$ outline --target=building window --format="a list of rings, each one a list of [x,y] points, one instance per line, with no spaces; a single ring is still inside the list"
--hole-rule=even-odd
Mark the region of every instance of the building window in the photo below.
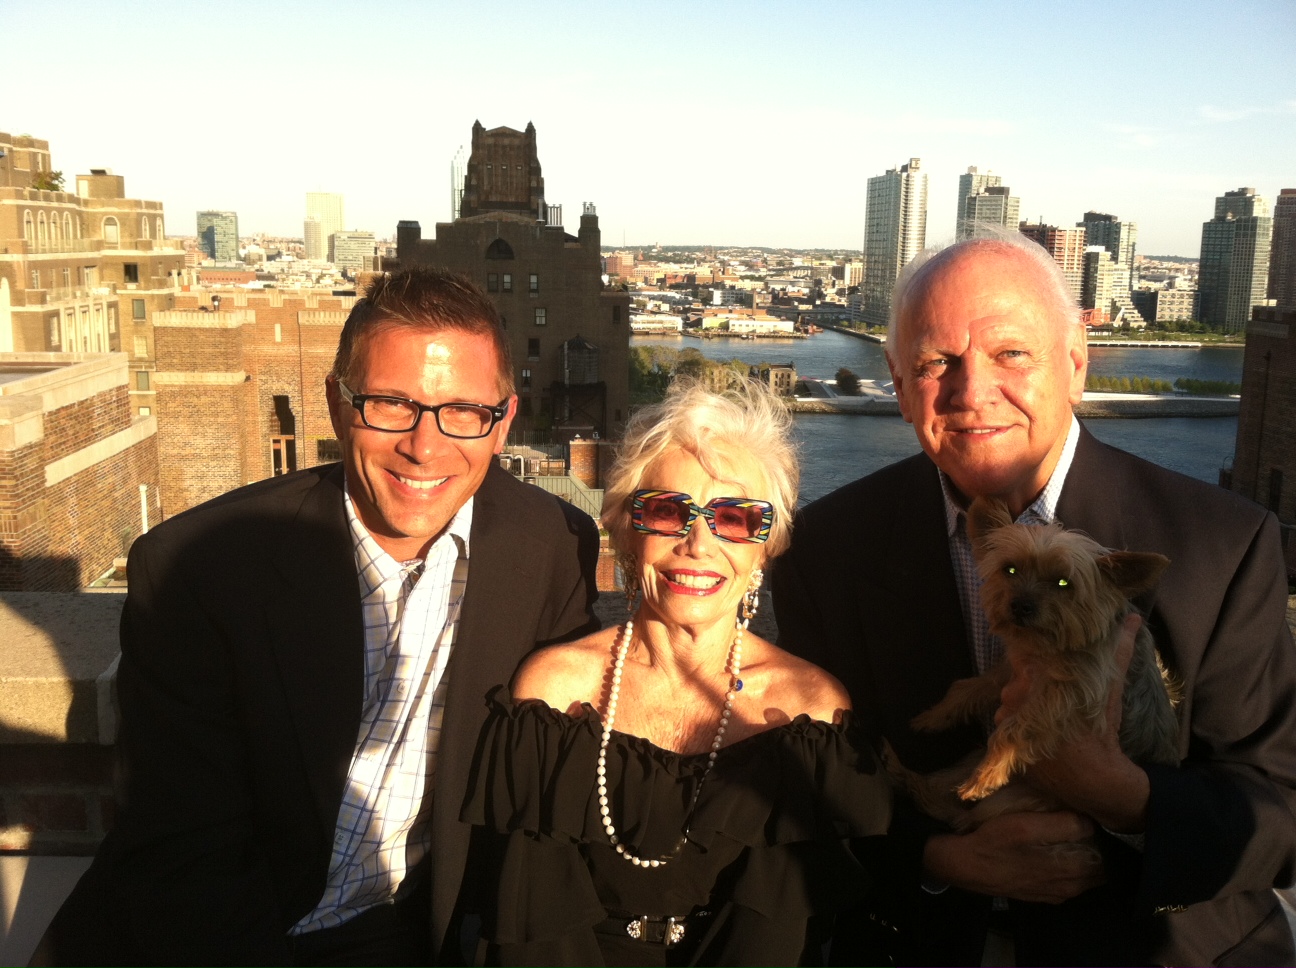
[[[64,267],[62,270],[62,276],[63,288],[68,289],[71,287],[71,277],[70,268]]]
[[[534,312],[534,323],[538,326],[544,326],[547,322],[545,308],[537,307]]]
[[[49,318],[49,344],[52,346],[59,346],[59,316],[56,314]]]
[[[35,289],[40,289],[40,273],[38,269],[32,269],[30,272],[30,288]]]
[[[119,245],[119,226],[117,220],[114,216],[108,216],[104,218],[102,227],[103,235],[103,240],[105,245],[115,247]]]
[[[512,275],[508,273],[504,273],[502,276],[502,291],[506,293],[510,293],[513,291],[512,280]]]
[[[532,371],[528,368],[521,369],[521,382],[520,389],[524,392],[530,392],[532,388]]]
[[[23,222],[23,236],[25,241],[34,243],[35,239],[34,223],[32,214],[30,210],[25,210]]]
[[[147,216],[143,216],[141,219],[141,237],[144,239],[150,239],[150,228],[149,221]]]
[[[533,409],[531,397],[523,397],[520,401],[520,416],[525,417],[531,417],[533,414]]]
[[[507,330],[507,317],[501,313],[500,319],[501,329]]]
[[[531,273],[529,276],[529,292],[534,294],[540,292],[539,281],[539,276],[535,273]]]
[[[137,409],[140,416],[151,416],[151,407],[141,407]]]
[[[147,391],[151,389],[150,379],[150,375],[149,371],[142,370],[137,372],[137,389],[143,391]]]
[[[38,240],[40,245],[43,246],[47,243],[47,224],[46,215],[43,211],[38,214]]]
[[[132,319],[138,322],[144,321],[146,317],[146,307],[144,299],[132,299]]]
[[[340,442],[335,439],[317,439],[317,460],[321,463],[326,463],[340,461],[342,458]]]
[[[499,273],[488,273],[487,280],[487,291],[493,293],[499,290]]]
[[[528,338],[528,359],[537,360],[540,358],[540,338]]]
[[[63,217],[63,238],[70,241],[73,237],[72,230],[72,223],[70,215],[71,214],[65,213]]]
[[[135,263],[124,263],[123,268],[125,282],[129,284],[139,284],[139,265]]]
[[[147,340],[142,336],[135,336],[133,342],[134,357],[139,358],[147,358]]]
[[[155,219],[156,233],[155,238],[160,242],[164,239],[163,226],[163,220],[160,216]]]
[[[514,254],[512,248],[506,241],[501,238],[496,238],[488,247],[485,254],[485,259],[514,259]]]
[[[614,305],[612,308],[612,323],[617,324],[621,323],[621,311],[622,307],[619,305]]]

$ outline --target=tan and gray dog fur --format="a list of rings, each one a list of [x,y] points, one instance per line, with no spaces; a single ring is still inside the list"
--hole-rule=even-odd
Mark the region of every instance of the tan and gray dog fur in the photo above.
[[[1115,656],[1126,616],[1132,609],[1129,598],[1153,586],[1169,562],[1160,554],[1107,550],[1087,536],[1057,525],[1017,525],[1003,503],[977,498],[967,513],[968,532],[982,580],[981,597],[991,630],[1004,644],[1005,656],[984,675],[954,682],[942,701],[913,720],[916,730],[938,731],[969,720],[988,720],[999,705],[1001,691],[1011,676],[1010,658],[1032,660],[1035,670],[1027,697],[991,733],[986,748],[947,770],[921,776],[907,771],[890,755],[891,766],[920,808],[960,829],[972,829],[992,816],[1011,811],[1054,808],[1058,805],[1012,778],[1034,763],[1054,757],[1064,744],[1080,735],[1106,729],[1109,690],[1118,673]],[[1123,751],[1137,763],[1177,763],[1177,686],[1160,662],[1146,625],[1139,629],[1125,683],[1119,741]]]

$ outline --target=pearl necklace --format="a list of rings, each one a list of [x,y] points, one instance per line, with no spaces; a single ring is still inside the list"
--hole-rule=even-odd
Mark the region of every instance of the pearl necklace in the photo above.
[[[736,693],[742,690],[743,684],[739,677],[741,668],[741,642],[748,623],[746,618],[737,623],[735,636],[731,646],[728,663],[730,682],[716,733],[711,745],[705,770],[699,780],[686,815],[684,829],[679,839],[668,853],[653,859],[645,859],[638,856],[620,842],[610,815],[610,802],[607,785],[607,751],[612,735],[624,666],[633,634],[633,617],[626,622],[612,670],[606,720],[603,728],[597,764],[597,788],[603,825],[610,842],[622,858],[637,866],[657,868],[676,858],[688,839],[690,823],[704,784],[716,761],[731,714]]]

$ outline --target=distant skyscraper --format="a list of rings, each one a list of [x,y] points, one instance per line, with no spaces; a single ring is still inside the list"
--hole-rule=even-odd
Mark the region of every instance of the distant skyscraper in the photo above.
[[[861,316],[866,325],[887,325],[894,282],[901,269],[925,247],[927,175],[920,172],[920,158],[910,158],[909,163],[868,179],[867,190],[863,280],[861,288]]]
[[[376,240],[372,231],[339,231],[333,235],[333,264],[340,269],[347,269],[353,272],[375,269]]]
[[[1296,309],[1296,188],[1282,189],[1274,207],[1268,297],[1276,301],[1279,309]]]
[[[450,177],[451,183],[451,221],[459,219],[464,188],[465,169],[466,161],[464,147],[460,145],[452,160]]]
[[[197,215],[197,233],[200,245],[207,257],[219,262],[231,262],[239,260],[239,240],[237,214],[231,211],[199,211]]]
[[[1082,306],[1103,311],[1114,321],[1120,315],[1121,321],[1136,326],[1144,325],[1144,319],[1135,306],[1129,293],[1137,282],[1135,263],[1137,236],[1137,223],[1120,221],[1113,215],[1090,211],[1076,227],[1084,229],[1087,247],[1102,247],[1110,257],[1110,270],[1101,269],[1111,277],[1104,283],[1089,278],[1090,269],[1102,263],[1087,259],[1083,286]],[[1104,292],[1109,298],[1109,302],[1093,303],[1088,301],[1090,293]]]
[[[1071,291],[1078,301],[1082,298],[1086,241],[1085,230],[1081,228],[1067,229],[1041,223],[1031,224],[1023,222],[1019,227],[1021,233],[1039,244],[1049,252],[1062,270]]]
[[[1203,224],[1199,269],[1200,321],[1230,333],[1244,330],[1255,305],[1263,305],[1266,298],[1273,222],[1266,201],[1251,188],[1244,187],[1217,197],[1214,218]]]
[[[973,165],[959,179],[959,193],[956,211],[956,241],[973,238],[976,234],[974,227],[977,223],[989,223],[1016,229],[1020,216],[1020,199],[1013,197],[1009,188],[1002,185],[1002,177],[989,172],[981,173]]]
[[[307,221],[313,218],[319,222],[313,235],[315,240],[313,247],[310,239],[305,239],[306,259],[330,261],[332,257],[329,247],[330,238],[335,233],[343,230],[345,226],[343,196],[339,194],[318,192],[307,192],[306,197]]]

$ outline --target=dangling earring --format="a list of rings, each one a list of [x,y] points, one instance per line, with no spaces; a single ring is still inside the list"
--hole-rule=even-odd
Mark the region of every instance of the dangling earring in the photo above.
[[[752,572],[748,587],[740,603],[738,617],[736,621],[736,627],[746,629],[751,619],[755,617],[759,604],[759,592],[763,579],[763,571],[758,568]]]

